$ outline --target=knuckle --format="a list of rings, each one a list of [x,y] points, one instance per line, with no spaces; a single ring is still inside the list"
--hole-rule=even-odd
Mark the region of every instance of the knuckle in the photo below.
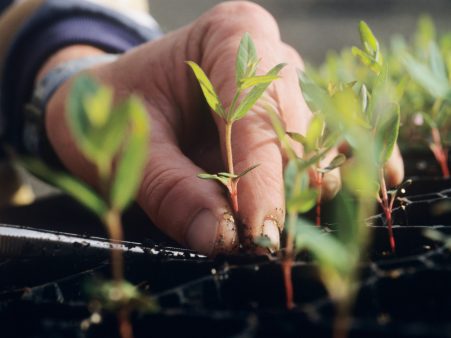
[[[244,31],[249,31],[253,32],[258,31],[264,28],[265,31],[270,30],[274,32],[275,28],[278,32],[278,26],[274,17],[265,9],[261,6],[252,2],[246,1],[231,1],[221,3],[212,8],[205,16],[209,23],[217,29],[224,29],[238,34]]]

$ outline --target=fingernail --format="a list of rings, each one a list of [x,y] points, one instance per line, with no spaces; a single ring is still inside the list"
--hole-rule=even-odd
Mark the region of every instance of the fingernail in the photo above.
[[[186,239],[187,243],[190,248],[203,254],[210,255],[213,251],[216,239],[218,228],[218,220],[211,211],[207,210],[201,210],[194,218],[188,228]]]
[[[266,219],[263,224],[263,226],[262,235],[268,237],[268,238],[272,244],[273,248],[276,250],[278,250],[280,246],[280,235],[278,227],[276,221],[272,219]]]

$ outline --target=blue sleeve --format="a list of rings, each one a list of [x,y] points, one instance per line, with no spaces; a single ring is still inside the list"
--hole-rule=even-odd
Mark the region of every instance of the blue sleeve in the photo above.
[[[15,147],[17,151],[22,151],[24,112],[25,105],[31,98],[35,76],[46,59],[59,49],[74,44],[82,44],[95,46],[109,53],[122,53],[138,45],[158,37],[162,34],[157,25],[149,26],[144,26],[124,15],[104,7],[86,1],[76,0],[47,0],[33,15],[17,34],[7,53],[3,76],[0,82],[0,134],[3,140]]]

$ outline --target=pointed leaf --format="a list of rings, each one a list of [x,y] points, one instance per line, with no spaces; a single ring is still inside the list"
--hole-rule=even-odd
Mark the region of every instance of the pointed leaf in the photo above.
[[[238,85],[243,77],[251,77],[255,75],[255,72],[258,61],[255,46],[249,34],[250,33],[245,33],[240,42],[237,55],[236,62],[236,80]]]
[[[303,190],[298,194],[287,200],[287,205],[286,207],[288,212],[296,212],[302,214],[307,212],[311,210],[316,204],[318,193],[317,189],[306,189],[308,190]]]
[[[208,180],[216,180],[220,182],[222,184],[228,189],[230,188],[230,178],[222,177],[224,176],[219,176],[215,174],[210,174],[202,173],[197,175],[198,178]]]
[[[87,116],[91,125],[98,128],[105,125],[109,119],[113,102],[113,91],[111,88],[104,86],[99,86],[96,91],[91,93],[83,99],[83,106],[86,112],[87,112]]]
[[[306,249],[310,251],[316,259],[318,259],[320,267],[325,267],[327,266],[335,269],[340,272],[347,271],[350,265],[349,255],[344,245],[339,242],[339,240],[329,233],[324,233],[318,228],[310,224],[303,220],[299,220],[296,229],[296,239],[295,246],[298,251]]]
[[[248,112],[253,107],[263,94],[272,82],[258,85],[252,88],[252,90],[247,94],[238,107],[234,113],[233,111],[230,120],[235,121],[239,120],[245,116]],[[285,65],[286,64],[279,64],[270,70],[266,75],[269,76],[277,76],[278,74]]]
[[[298,133],[294,132],[287,132],[287,135],[292,139],[298,143],[304,146],[308,143],[307,142],[306,137]]]
[[[317,170],[322,173],[326,173],[331,171],[341,166],[345,163],[346,159],[346,156],[342,154],[338,154],[329,164],[327,167]]]
[[[309,124],[305,138],[306,142],[304,151],[308,153],[308,152],[313,151],[319,147],[320,140],[323,135],[325,127],[325,120],[321,115],[317,114],[314,115]]]
[[[386,163],[390,157],[396,144],[399,132],[400,120],[400,111],[398,105],[394,105],[393,113],[377,128],[377,135],[379,146],[379,151],[378,162],[382,165]]]
[[[66,193],[71,196],[100,218],[103,218],[108,211],[108,208],[106,204],[97,194],[93,189],[83,182],[76,178],[65,172],[59,171],[49,167],[43,162],[32,158],[24,157],[20,159],[20,163],[23,164],[26,169],[36,176],[49,183],[59,188]]]
[[[359,29],[361,41],[362,43],[365,47],[366,52],[370,54],[375,54],[379,49],[379,44],[373,33],[369,27],[364,21],[360,21],[359,25]]]
[[[246,169],[237,175],[236,179],[240,178],[247,174],[251,171],[258,167],[259,166],[261,165],[259,164],[255,164],[257,165],[254,165]]]
[[[441,78],[437,78],[431,70],[425,65],[419,62],[409,55],[404,58],[404,64],[411,77],[421,86],[427,91],[435,98],[444,98],[448,94],[449,88],[447,81],[443,81]]]
[[[360,49],[356,47],[352,47],[351,51],[353,55],[359,58],[362,63],[370,68],[373,72],[378,73],[381,71],[381,66],[375,58]]]
[[[445,63],[438,46],[436,42],[434,41],[430,43],[429,50],[429,62],[430,68],[435,77],[444,83],[448,81],[448,77],[447,75]]]
[[[210,81],[204,72],[200,67],[200,66],[195,63],[191,61],[185,62],[190,66],[194,73],[201,87],[201,89],[210,108],[216,113],[223,119],[227,117],[224,109],[214,88]]]
[[[280,78],[276,75],[263,75],[261,76],[257,76],[242,78],[239,83],[239,89],[244,90],[257,85],[262,84],[269,84],[274,81]]]
[[[127,106],[126,111],[129,118],[130,132],[121,152],[111,190],[110,200],[114,208],[121,211],[125,209],[134,198],[137,192],[142,179],[143,171],[148,159],[149,154],[150,132],[150,123],[147,110],[141,100],[132,95],[126,102]]]

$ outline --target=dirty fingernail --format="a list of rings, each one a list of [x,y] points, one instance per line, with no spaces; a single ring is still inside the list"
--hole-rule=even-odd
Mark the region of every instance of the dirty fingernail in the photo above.
[[[216,239],[218,228],[218,220],[211,211],[207,210],[201,210],[194,218],[190,225],[189,225],[186,237],[186,242],[190,248],[203,254],[210,255],[213,251]]]
[[[278,227],[276,221],[272,219],[266,219],[263,224],[263,228],[262,235],[267,237],[270,241],[272,243],[273,247],[275,250],[279,249],[280,245],[280,235]]]

